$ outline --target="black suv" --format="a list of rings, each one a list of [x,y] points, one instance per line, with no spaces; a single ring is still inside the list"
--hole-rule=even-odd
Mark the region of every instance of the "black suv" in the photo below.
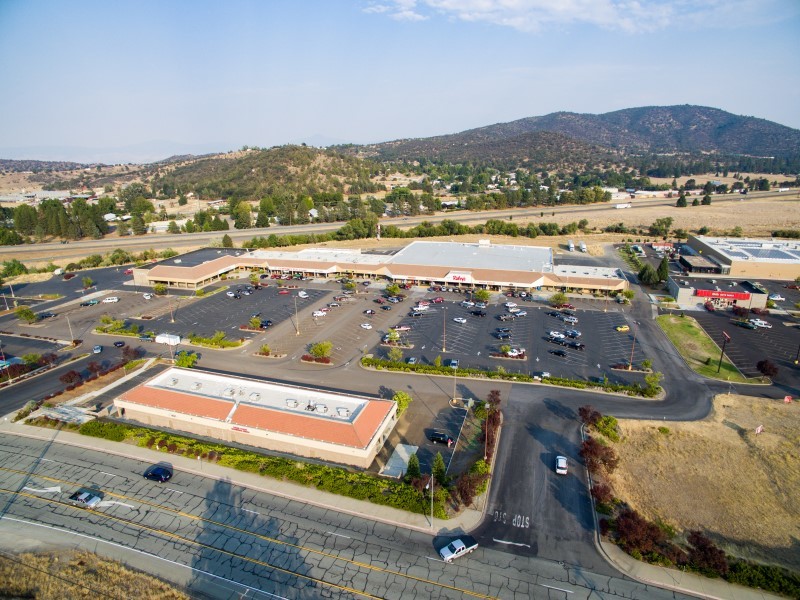
[[[470,312],[472,315],[480,317],[484,317],[488,314],[485,311],[481,310],[474,310]]]
[[[445,433],[440,431],[433,431],[428,435],[428,439],[433,443],[437,443],[446,444],[449,448],[454,442],[453,438]]]

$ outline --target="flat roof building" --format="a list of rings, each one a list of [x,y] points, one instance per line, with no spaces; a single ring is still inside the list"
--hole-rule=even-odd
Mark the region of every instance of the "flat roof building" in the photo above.
[[[687,245],[698,255],[718,265],[720,274],[736,277],[745,277],[775,279],[794,279],[800,275],[800,240],[787,240],[690,236]]]
[[[551,248],[529,246],[493,245],[487,239],[475,243],[415,241],[397,252],[375,253],[341,249],[313,248],[291,252],[282,250],[260,250],[213,254],[207,249],[168,259],[141,269],[134,269],[134,282],[138,285],[164,284],[170,287],[195,289],[204,287],[233,272],[262,272],[287,276],[295,274],[327,278],[344,276],[386,280],[392,282],[424,285],[437,284],[455,285],[461,287],[493,289],[578,289],[588,291],[620,291],[628,288],[627,280],[616,269],[600,269],[593,267],[569,267],[581,270],[580,276],[557,272]]]
[[[114,404],[120,416],[142,423],[248,445],[280,452],[368,469],[396,424],[396,403],[392,401],[337,393],[234,376],[224,376],[200,370],[172,367],[116,398]]]

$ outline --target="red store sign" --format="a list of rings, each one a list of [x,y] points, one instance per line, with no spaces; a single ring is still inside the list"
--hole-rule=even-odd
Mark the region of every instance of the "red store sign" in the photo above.
[[[718,298],[725,299],[746,300],[750,300],[750,294],[745,292],[733,292],[710,290],[697,290],[695,295],[699,297]]]

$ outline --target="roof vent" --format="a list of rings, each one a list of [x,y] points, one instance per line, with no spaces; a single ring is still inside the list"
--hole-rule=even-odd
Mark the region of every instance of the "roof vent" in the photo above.
[[[249,399],[254,402],[258,402],[260,399],[260,393],[256,392],[252,392],[254,393],[251,393]]]
[[[177,385],[178,383],[178,379],[176,378],[171,378],[167,385],[169,385],[173,387]]]
[[[226,388],[222,393],[223,396],[232,397],[233,397],[235,392],[233,388]]]
[[[287,407],[291,408],[295,408],[299,405],[298,404],[297,400],[291,398],[286,400],[286,403]]]
[[[202,383],[200,382],[194,382],[191,387],[192,390],[195,391],[199,390],[202,386]]]
[[[329,411],[327,405],[323,404],[317,404],[315,407],[316,412],[317,412],[325,414]]]
[[[348,418],[350,415],[350,409],[345,407],[337,407],[336,411],[338,416],[342,418]]]

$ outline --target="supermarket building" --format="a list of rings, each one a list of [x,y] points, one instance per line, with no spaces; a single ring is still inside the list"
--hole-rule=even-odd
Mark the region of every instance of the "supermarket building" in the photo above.
[[[396,403],[392,401],[337,393],[235,376],[224,376],[200,370],[171,367],[116,398],[113,404],[118,416],[146,425],[170,429],[293,455],[363,468],[370,466],[397,422]]]
[[[133,269],[134,284],[144,286],[165,285],[170,288],[200,289],[228,277],[241,277],[253,272],[290,277],[297,275],[319,278],[352,277],[418,285],[444,285],[471,289],[482,288],[492,290],[555,290],[595,293],[619,292],[628,289],[628,282],[618,269],[592,266],[555,265],[552,250],[546,247],[495,245],[486,239],[473,243],[415,241],[395,253],[369,253],[356,249],[310,248],[297,251],[263,250],[252,251],[208,248]]]
[[[688,246],[692,253],[679,260],[687,272],[717,274],[734,278],[793,280],[800,275],[800,240],[786,240],[743,238],[719,238],[690,235],[684,249]]]

